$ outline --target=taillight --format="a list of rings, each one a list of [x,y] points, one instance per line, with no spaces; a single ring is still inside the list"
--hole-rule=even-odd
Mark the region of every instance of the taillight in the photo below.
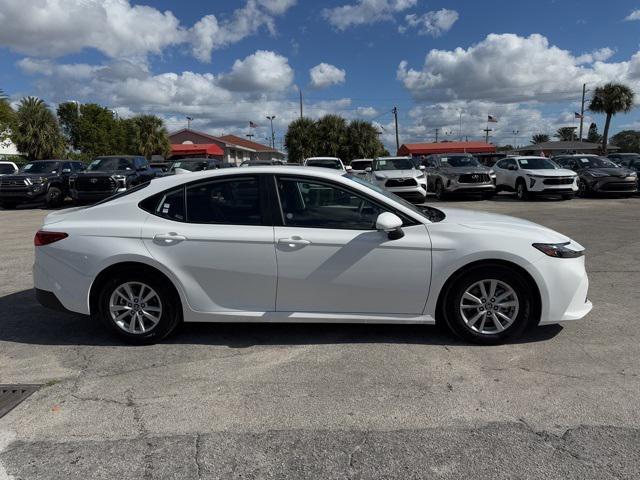
[[[68,237],[68,233],[47,231],[39,230],[36,234],[34,238],[34,246],[45,246],[64,239]]]

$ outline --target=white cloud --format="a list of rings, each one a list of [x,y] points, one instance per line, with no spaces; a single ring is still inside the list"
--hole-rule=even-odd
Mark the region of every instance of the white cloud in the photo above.
[[[378,115],[378,111],[374,108],[370,106],[366,106],[368,107],[359,107],[355,110],[359,116],[366,117],[373,117],[377,115]]]
[[[309,70],[311,81],[311,86],[314,88],[325,88],[333,85],[340,84],[345,82],[346,74],[345,70],[330,64],[324,63],[320,63]]]
[[[417,100],[443,101],[460,99],[465,100],[487,100],[502,103],[530,101],[547,102],[574,99],[584,83],[595,85],[614,80],[628,82],[636,91],[640,91],[640,52],[626,62],[610,63],[596,60],[605,58],[612,52],[604,49],[591,55],[592,65],[582,65],[585,59],[573,56],[570,52],[551,45],[543,35],[535,34],[523,38],[514,34],[490,34],[483,40],[467,49],[459,48],[452,50],[431,50],[427,55],[423,66],[419,69],[409,68],[408,62],[401,61],[396,76]]]
[[[405,20],[408,26],[400,26],[398,31],[402,32],[406,31],[408,27],[414,28],[418,28],[418,33],[422,35],[429,35],[433,37],[438,37],[450,30],[459,18],[458,12],[454,10],[449,10],[444,8],[436,11],[430,11],[422,15],[412,14],[405,15]]]
[[[576,64],[587,64],[592,63],[598,61],[602,62],[607,60],[615,54],[615,50],[607,47],[604,47],[582,55],[576,57]]]
[[[625,18],[626,21],[635,21],[640,20],[640,9],[637,9],[633,11],[626,17]]]
[[[358,0],[356,3],[323,10],[323,16],[328,20],[331,25],[340,30],[344,30],[349,27],[392,20],[395,14],[413,7],[417,4],[417,0]]]
[[[236,60],[230,73],[220,77],[220,84],[224,87],[233,91],[281,91],[290,86],[293,78],[293,69],[289,66],[287,58],[270,51],[260,50],[242,60]]]
[[[295,4],[295,0],[247,0],[245,5],[235,10],[228,20],[221,21],[214,15],[206,15],[191,28],[184,27],[171,11],[164,12],[152,7],[132,4],[129,0],[0,0],[0,45],[31,56],[56,57],[79,52],[85,49],[94,49],[111,58],[123,58],[143,60],[150,54],[161,54],[168,46],[191,43],[194,56],[201,61],[209,61],[213,50],[235,43],[260,31],[264,27],[271,35],[275,33],[275,15],[280,15]]]

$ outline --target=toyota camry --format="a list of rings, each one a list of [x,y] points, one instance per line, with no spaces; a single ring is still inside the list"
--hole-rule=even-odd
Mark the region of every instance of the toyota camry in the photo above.
[[[350,175],[324,168],[266,166],[247,169],[222,169],[154,179],[88,208],[82,207],[51,213],[35,236],[34,278],[37,298],[45,306],[86,315],[103,322],[124,340],[136,344],[157,342],[167,336],[182,322],[312,322],[444,324],[461,338],[478,343],[499,343],[519,336],[527,327],[580,319],[591,310],[583,247],[568,237],[534,223],[505,216],[454,209],[419,208],[381,188]]]

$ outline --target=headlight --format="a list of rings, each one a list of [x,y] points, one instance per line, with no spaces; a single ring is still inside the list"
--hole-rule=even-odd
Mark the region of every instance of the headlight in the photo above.
[[[632,172],[627,175],[630,177],[637,177],[637,172]]]
[[[386,177],[385,176],[381,176],[377,174],[374,175],[377,180],[385,180]]]
[[[418,179],[422,179],[425,178],[425,175],[426,174],[422,173],[420,174],[414,178]]]
[[[550,257],[561,258],[575,258],[580,257],[584,255],[584,250],[580,251],[573,250],[567,247],[571,242],[564,242],[566,243],[551,244],[539,243],[535,243],[531,245]]]
[[[37,178],[32,178],[31,181],[34,184],[40,184],[44,183],[46,179],[41,177],[35,177]]]
[[[489,176],[492,178],[496,178],[496,174],[494,170],[490,170],[489,172]]]

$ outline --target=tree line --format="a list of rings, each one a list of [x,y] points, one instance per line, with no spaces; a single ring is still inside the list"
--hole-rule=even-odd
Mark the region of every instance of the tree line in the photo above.
[[[379,130],[370,122],[359,120],[348,121],[339,115],[328,114],[316,120],[303,117],[290,123],[284,139],[290,162],[300,163],[306,158],[313,156],[324,156],[337,157],[348,163],[357,158],[373,158],[379,156],[390,155],[379,138]]]
[[[52,158],[66,158],[82,160],[89,160],[97,156],[119,154],[142,155],[149,159],[154,155],[167,156],[171,150],[167,131],[162,119],[154,115],[140,115],[125,119],[119,118],[116,113],[105,107],[94,103],[82,104],[67,102],[59,104],[55,114],[44,101],[36,97],[26,97],[21,100],[16,110],[12,108],[6,96],[0,92],[0,141],[10,139],[29,160],[36,160]]]

